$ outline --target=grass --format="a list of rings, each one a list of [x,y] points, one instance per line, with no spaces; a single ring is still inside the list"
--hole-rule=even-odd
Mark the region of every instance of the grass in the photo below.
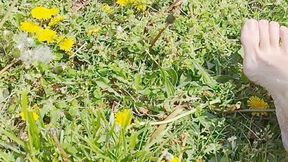
[[[1,108],[0,127],[0,161],[156,161],[161,161],[171,155],[185,161],[221,161],[286,161],[286,153],[282,145],[279,128],[277,124],[275,113],[269,112],[268,116],[252,116],[250,112],[234,111],[241,102],[240,110],[247,110],[247,99],[251,96],[259,96],[269,103],[271,109],[273,109],[273,102],[265,90],[248,81],[242,72],[242,51],[239,39],[241,27],[246,18],[277,20],[281,25],[288,25],[287,13],[288,5],[286,1],[207,0],[199,1],[186,1],[171,12],[167,10],[173,1],[158,0],[149,2],[145,11],[140,11],[130,6],[120,7],[113,0],[90,1],[78,11],[72,9],[73,1],[19,0],[14,7],[9,7],[13,2],[6,0],[0,2],[0,25],[0,50],[0,69],[7,67],[0,75],[0,104]],[[30,12],[35,6],[57,7],[66,20],[58,26],[58,31],[76,39],[73,50],[75,56],[69,57],[52,46],[55,59],[49,64],[35,64],[28,66],[17,60],[13,36],[20,33],[19,23],[27,19],[31,19]],[[117,127],[114,122],[115,114],[124,109],[131,109],[133,113],[132,123],[127,129]],[[30,111],[34,105],[38,105],[37,113],[40,118],[35,122]],[[113,14],[106,14],[101,7],[106,3],[113,9]],[[87,31],[91,28],[100,28],[95,35],[88,35]],[[26,121],[20,120],[20,111],[27,115]],[[172,13],[176,20],[167,23],[167,19]]]

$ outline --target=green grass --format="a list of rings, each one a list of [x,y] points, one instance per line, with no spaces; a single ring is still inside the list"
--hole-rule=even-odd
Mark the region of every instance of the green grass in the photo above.
[[[58,28],[58,32],[75,37],[76,43],[73,49],[75,55],[70,58],[53,47],[55,58],[50,64],[35,64],[28,66],[21,62],[16,63],[0,75],[0,161],[142,161],[158,161],[168,152],[185,161],[208,161],[212,162],[245,161],[285,161],[286,155],[282,143],[275,113],[260,117],[252,116],[250,112],[234,112],[234,108],[241,102],[241,109],[247,109],[247,99],[254,95],[263,98],[273,108],[273,102],[265,90],[248,81],[242,72],[242,52],[239,38],[241,27],[246,18],[277,20],[281,25],[288,25],[288,3],[284,1],[274,1],[218,0],[186,1],[179,8],[179,12],[174,13],[175,21],[164,30],[152,47],[150,43],[166,25],[165,19],[172,13],[167,10],[173,1],[159,0],[149,2],[147,10],[140,12],[131,7],[119,7],[113,0],[91,1],[77,12],[71,9],[73,4],[71,0],[64,1],[58,0],[19,0],[13,9],[8,7],[12,2],[5,0],[0,2],[0,21],[8,13],[8,18],[0,29],[0,69],[7,67],[15,57],[15,44],[12,37],[20,32],[19,27],[20,22],[31,18],[30,11],[35,6],[58,7],[65,20]],[[133,113],[132,125],[127,129],[120,129],[113,123],[115,113],[123,109],[131,109]],[[29,110],[34,104],[39,106],[37,122],[33,122],[33,117]],[[100,7],[105,3],[112,7],[115,12],[110,15],[104,14]],[[90,37],[86,32],[92,27],[100,27],[99,34]],[[158,127],[157,122],[162,121],[169,115],[175,117],[168,124]],[[25,122],[18,116],[22,110],[28,117]],[[176,116],[196,111],[181,118]]]

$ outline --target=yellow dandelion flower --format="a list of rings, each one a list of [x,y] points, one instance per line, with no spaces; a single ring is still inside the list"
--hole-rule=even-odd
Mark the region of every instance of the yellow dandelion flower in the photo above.
[[[50,43],[54,41],[57,37],[57,36],[56,32],[50,29],[43,29],[38,32],[36,34],[37,39],[41,42],[45,42]]]
[[[32,116],[35,121],[39,119],[39,117],[37,113],[33,112],[32,111]],[[27,119],[25,115],[24,116],[24,112],[21,112],[20,115],[21,119],[25,121]],[[29,112],[28,111],[28,113],[29,113]]]
[[[52,17],[53,16],[59,14],[59,9],[55,8],[51,8],[53,9],[49,9],[49,11]]]
[[[259,110],[264,110],[268,108],[269,106],[264,100],[256,96],[252,96],[248,99],[247,103],[250,109]],[[259,113],[253,112],[252,115],[258,115],[256,116],[263,115],[267,115],[267,112],[261,112]]]
[[[146,5],[137,5],[135,6],[138,11],[145,11],[146,9]]]
[[[20,23],[20,28],[19,26],[20,30],[21,30],[25,32],[32,33],[36,33],[40,31],[41,27],[36,24],[33,23],[28,21],[25,21]]]
[[[179,158],[175,157],[174,157],[169,161],[172,162],[180,162]]]
[[[133,3],[135,7],[138,11],[142,11],[146,10],[146,6],[147,8],[146,4],[147,4],[146,0],[137,0]]]
[[[130,1],[131,0],[117,0],[116,3],[121,6],[126,6],[131,4]]]
[[[132,113],[131,110],[127,109],[125,109],[121,111],[116,113],[115,118],[115,123],[119,126],[125,128],[131,124],[132,117]]]
[[[35,7],[35,8],[31,10],[31,14],[33,18],[40,20],[45,20],[49,19],[53,16],[58,14],[59,12],[59,10],[55,8],[51,9],[50,9],[43,7]]]
[[[68,39],[64,39],[58,43],[60,49],[66,52],[72,51],[71,50],[73,46],[74,42],[75,41],[71,38],[66,38]]]
[[[107,14],[112,14],[114,11],[113,10],[109,5],[105,4],[101,6],[101,11]]]
[[[144,11],[145,10],[147,6],[146,3],[147,5],[147,0],[117,0],[117,1],[116,3],[121,6],[132,6],[136,8],[136,9],[140,11]]]
[[[52,18],[49,23],[48,26],[51,26],[49,27],[54,26],[58,24],[65,19],[64,18],[63,16],[58,16],[53,18]]]
[[[96,35],[100,32],[101,28],[99,27],[93,27],[89,29],[87,33],[89,36],[92,35]]]

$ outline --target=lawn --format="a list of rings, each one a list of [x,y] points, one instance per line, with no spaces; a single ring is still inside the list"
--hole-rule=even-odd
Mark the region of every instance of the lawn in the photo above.
[[[239,38],[243,22],[249,18],[274,20],[283,25],[288,25],[288,2],[279,0],[274,1],[260,0],[256,1],[238,0],[179,0],[175,3],[171,0],[38,0],[1,0],[0,5],[0,156],[1,161],[54,161],[106,161],[169,162],[190,161],[194,162],[271,161],[286,161],[286,153],[283,147],[272,100],[265,90],[249,81],[242,72],[242,62],[243,52]],[[263,104],[261,108],[253,106],[253,101]]]

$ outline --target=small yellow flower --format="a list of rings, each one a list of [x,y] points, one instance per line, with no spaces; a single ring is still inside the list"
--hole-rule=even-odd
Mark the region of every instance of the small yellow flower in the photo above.
[[[135,7],[138,11],[142,11],[146,10],[146,6],[147,8],[146,4],[147,4],[146,0],[137,0],[133,3]]]
[[[130,3],[130,0],[129,0],[117,0],[117,2],[115,2],[121,6],[126,6],[132,3]]]
[[[107,14],[112,14],[114,11],[113,10],[109,5],[105,4],[101,6],[101,11]]]
[[[93,35],[97,35],[100,31],[102,29],[99,27],[93,27],[89,29],[87,33],[89,36]]]
[[[36,8],[32,9],[31,13],[33,18],[40,20],[45,20],[49,19],[53,16],[58,14],[59,12],[59,10],[55,8],[50,9],[43,7],[34,7]]]
[[[49,23],[48,26],[51,26],[49,27],[54,26],[58,24],[65,19],[64,18],[63,16],[58,16],[53,18],[52,18]]]
[[[37,113],[33,112],[32,112],[32,116],[35,121],[39,119],[39,117]],[[21,119],[25,121],[26,119],[26,117],[22,111],[20,114]],[[31,112],[27,112],[30,113],[31,113]]]
[[[132,6],[136,8],[136,9],[140,11],[144,11],[146,9],[147,5],[147,0],[117,0],[117,2],[115,2],[121,6]]]
[[[66,38],[68,39],[64,39],[58,43],[60,49],[66,52],[72,51],[71,50],[73,46],[74,42],[75,41],[71,38]]]
[[[172,162],[180,162],[179,158],[175,157],[174,157],[169,161]]]
[[[36,33],[40,31],[41,27],[36,24],[33,23],[28,21],[25,21],[20,23],[20,28],[19,26],[20,30],[21,30],[25,32],[32,33]]]
[[[264,110],[268,108],[269,106],[264,100],[256,96],[252,96],[248,99],[247,103],[250,109],[259,110]],[[258,115],[256,116],[263,115],[267,115],[267,112],[263,112],[257,113],[258,112],[253,112],[252,115]]]
[[[59,14],[59,9],[55,8],[51,8],[53,9],[49,9],[50,14],[53,16]]]
[[[57,37],[57,36],[56,32],[50,29],[43,29],[38,32],[36,34],[37,39],[41,42],[45,42],[50,43],[54,41]]]
[[[135,6],[138,11],[145,11],[146,9],[146,5],[140,5],[142,4],[138,5]]]
[[[132,117],[132,113],[131,110],[127,109],[125,109],[121,111],[116,113],[115,118],[115,123],[119,126],[125,128],[131,124]]]

